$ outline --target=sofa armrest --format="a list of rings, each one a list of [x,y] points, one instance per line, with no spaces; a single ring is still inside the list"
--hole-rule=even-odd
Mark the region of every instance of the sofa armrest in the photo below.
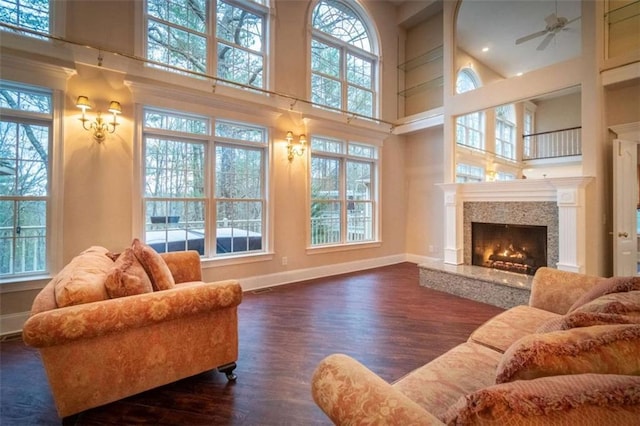
[[[240,284],[234,280],[209,283],[192,283],[179,285],[172,289],[60,308],[38,313],[28,319],[23,328],[23,339],[26,344],[36,347],[43,347],[59,345],[78,340],[87,339],[167,321],[187,316],[196,315],[214,310],[232,308],[238,305],[242,299],[242,290]]]
[[[335,424],[345,425],[366,424],[443,425],[441,421],[354,359],[346,355],[335,354],[327,357],[320,362],[313,375],[312,382],[312,394],[316,403]]]
[[[194,250],[185,251],[169,252],[160,254],[169,268],[170,271],[173,276],[175,283],[179,283],[195,281],[202,281],[201,266],[200,254]]]
[[[542,267],[537,270],[533,279],[529,304],[530,306],[564,315],[578,298],[595,285],[605,278],[566,271],[559,270],[547,267]]]

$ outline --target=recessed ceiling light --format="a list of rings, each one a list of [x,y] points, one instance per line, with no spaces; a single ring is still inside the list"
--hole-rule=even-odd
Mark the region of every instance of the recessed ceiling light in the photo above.
[[[483,47],[482,50],[482,52],[486,52],[489,51],[489,47]]]
[[[523,75],[523,73],[521,72],[519,72],[515,75],[519,77]]]

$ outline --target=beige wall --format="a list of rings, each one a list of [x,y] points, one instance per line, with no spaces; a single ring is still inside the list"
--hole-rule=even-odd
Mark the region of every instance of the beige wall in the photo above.
[[[63,203],[62,265],[90,245],[100,245],[114,251],[121,251],[136,237],[134,211],[140,200],[136,198],[135,123],[135,96],[125,84],[129,77],[127,69],[138,72],[139,64],[105,53],[102,67],[97,66],[96,50],[76,48],[71,54],[64,45],[58,45],[62,57],[75,67],[75,74],[66,81],[64,101],[64,174],[61,195]],[[403,137],[391,136],[387,126],[384,133],[359,123],[347,126],[345,117],[337,114],[325,120],[319,115],[314,122],[329,128],[342,126],[344,132],[359,135],[363,141],[369,140],[371,134],[383,141],[379,181],[381,185],[381,244],[356,250],[309,254],[306,249],[306,182],[307,166],[305,158],[297,157],[292,164],[287,161],[283,138],[287,130],[292,129],[298,134],[305,130],[300,113],[282,110],[279,117],[270,119],[273,139],[271,178],[271,199],[273,203],[273,259],[247,263],[211,267],[204,270],[205,280],[254,277],[352,262],[403,255],[405,251],[405,190]],[[134,2],[110,1],[66,1],[66,38],[80,43],[133,54],[135,42]],[[307,1],[276,1],[277,12],[274,22],[275,48],[270,58],[275,61],[272,90],[307,99],[308,32],[303,23],[307,21],[311,2]],[[370,1],[363,4],[378,25],[381,55],[384,59],[380,80],[382,117],[390,122],[396,118],[397,45],[398,31],[394,21],[395,7],[389,2]],[[79,111],[75,106],[76,96],[87,95],[92,103],[104,111],[111,99],[121,101],[123,111],[117,132],[98,145],[79,125]],[[6,293],[2,295],[2,313],[7,314],[29,311],[35,290]],[[264,107],[245,102],[246,110],[234,112],[248,117],[261,114]],[[175,99],[175,106],[189,106],[188,100]],[[287,266],[282,265],[282,256],[288,257]],[[217,98],[204,92],[202,97]],[[225,114],[224,108],[218,105],[218,110]]]

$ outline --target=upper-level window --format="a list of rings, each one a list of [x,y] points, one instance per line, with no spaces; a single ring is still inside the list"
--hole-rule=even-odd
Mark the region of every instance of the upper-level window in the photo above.
[[[481,182],[485,180],[485,171],[483,167],[466,164],[462,163],[458,163],[456,167],[456,182],[460,183],[473,182]]]
[[[456,93],[462,93],[476,89],[481,86],[478,76],[471,69],[467,68],[462,68],[458,73],[456,84]]]
[[[146,0],[146,56],[150,60],[171,66],[173,71],[185,70],[203,74],[214,75],[219,78],[251,87],[265,88],[266,46],[266,26],[268,10],[262,3],[248,0]]]
[[[376,183],[378,152],[377,147],[370,145],[325,137],[315,136],[311,138],[311,182],[310,199],[311,217],[311,246],[333,245],[373,241],[377,239],[376,230],[376,213],[377,187]]]
[[[495,144],[496,154],[505,158],[515,160],[516,156],[516,135],[515,112],[513,105],[503,105],[505,106],[500,106],[495,109]]]
[[[371,117],[376,113],[376,69],[378,65],[378,57],[373,43],[374,39],[360,8],[355,2],[338,0],[320,0],[313,10],[312,19],[313,36],[311,42],[311,99],[314,103]]]
[[[50,0],[2,0],[0,3],[0,22],[10,24],[14,26],[47,34],[50,33]],[[24,34],[31,35],[29,32]]]
[[[143,165],[145,234],[143,239],[159,252],[187,250],[197,250],[201,255],[209,257],[264,251],[264,244],[267,204],[266,196],[267,132],[264,128],[244,123],[230,122],[207,117],[149,108],[144,108]],[[213,171],[208,174],[209,164]]]
[[[53,96],[51,90],[5,82],[0,82],[0,278],[12,277],[45,273],[48,269],[48,251],[51,245],[49,240],[51,233],[48,229],[51,206],[51,157],[53,113]]]

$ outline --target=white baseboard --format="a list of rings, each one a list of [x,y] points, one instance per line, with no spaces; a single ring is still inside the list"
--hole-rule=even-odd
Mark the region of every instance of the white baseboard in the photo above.
[[[28,318],[30,313],[28,312],[21,312],[19,313],[10,314],[4,315],[0,315],[0,336],[15,334],[21,332],[25,322]]]
[[[370,269],[405,262],[410,262],[419,264],[431,258],[416,255],[406,254],[402,254],[385,257],[361,260],[312,268],[301,269],[259,276],[250,277],[238,279],[244,291],[248,291],[288,284],[301,281]],[[0,315],[0,336],[21,333],[24,322],[29,318],[29,312],[23,312],[7,315]]]
[[[248,291],[288,284],[296,282],[335,275],[386,266],[407,261],[407,255],[404,254],[378,258],[329,265],[312,268],[300,269],[265,275],[238,279],[244,291]]]

